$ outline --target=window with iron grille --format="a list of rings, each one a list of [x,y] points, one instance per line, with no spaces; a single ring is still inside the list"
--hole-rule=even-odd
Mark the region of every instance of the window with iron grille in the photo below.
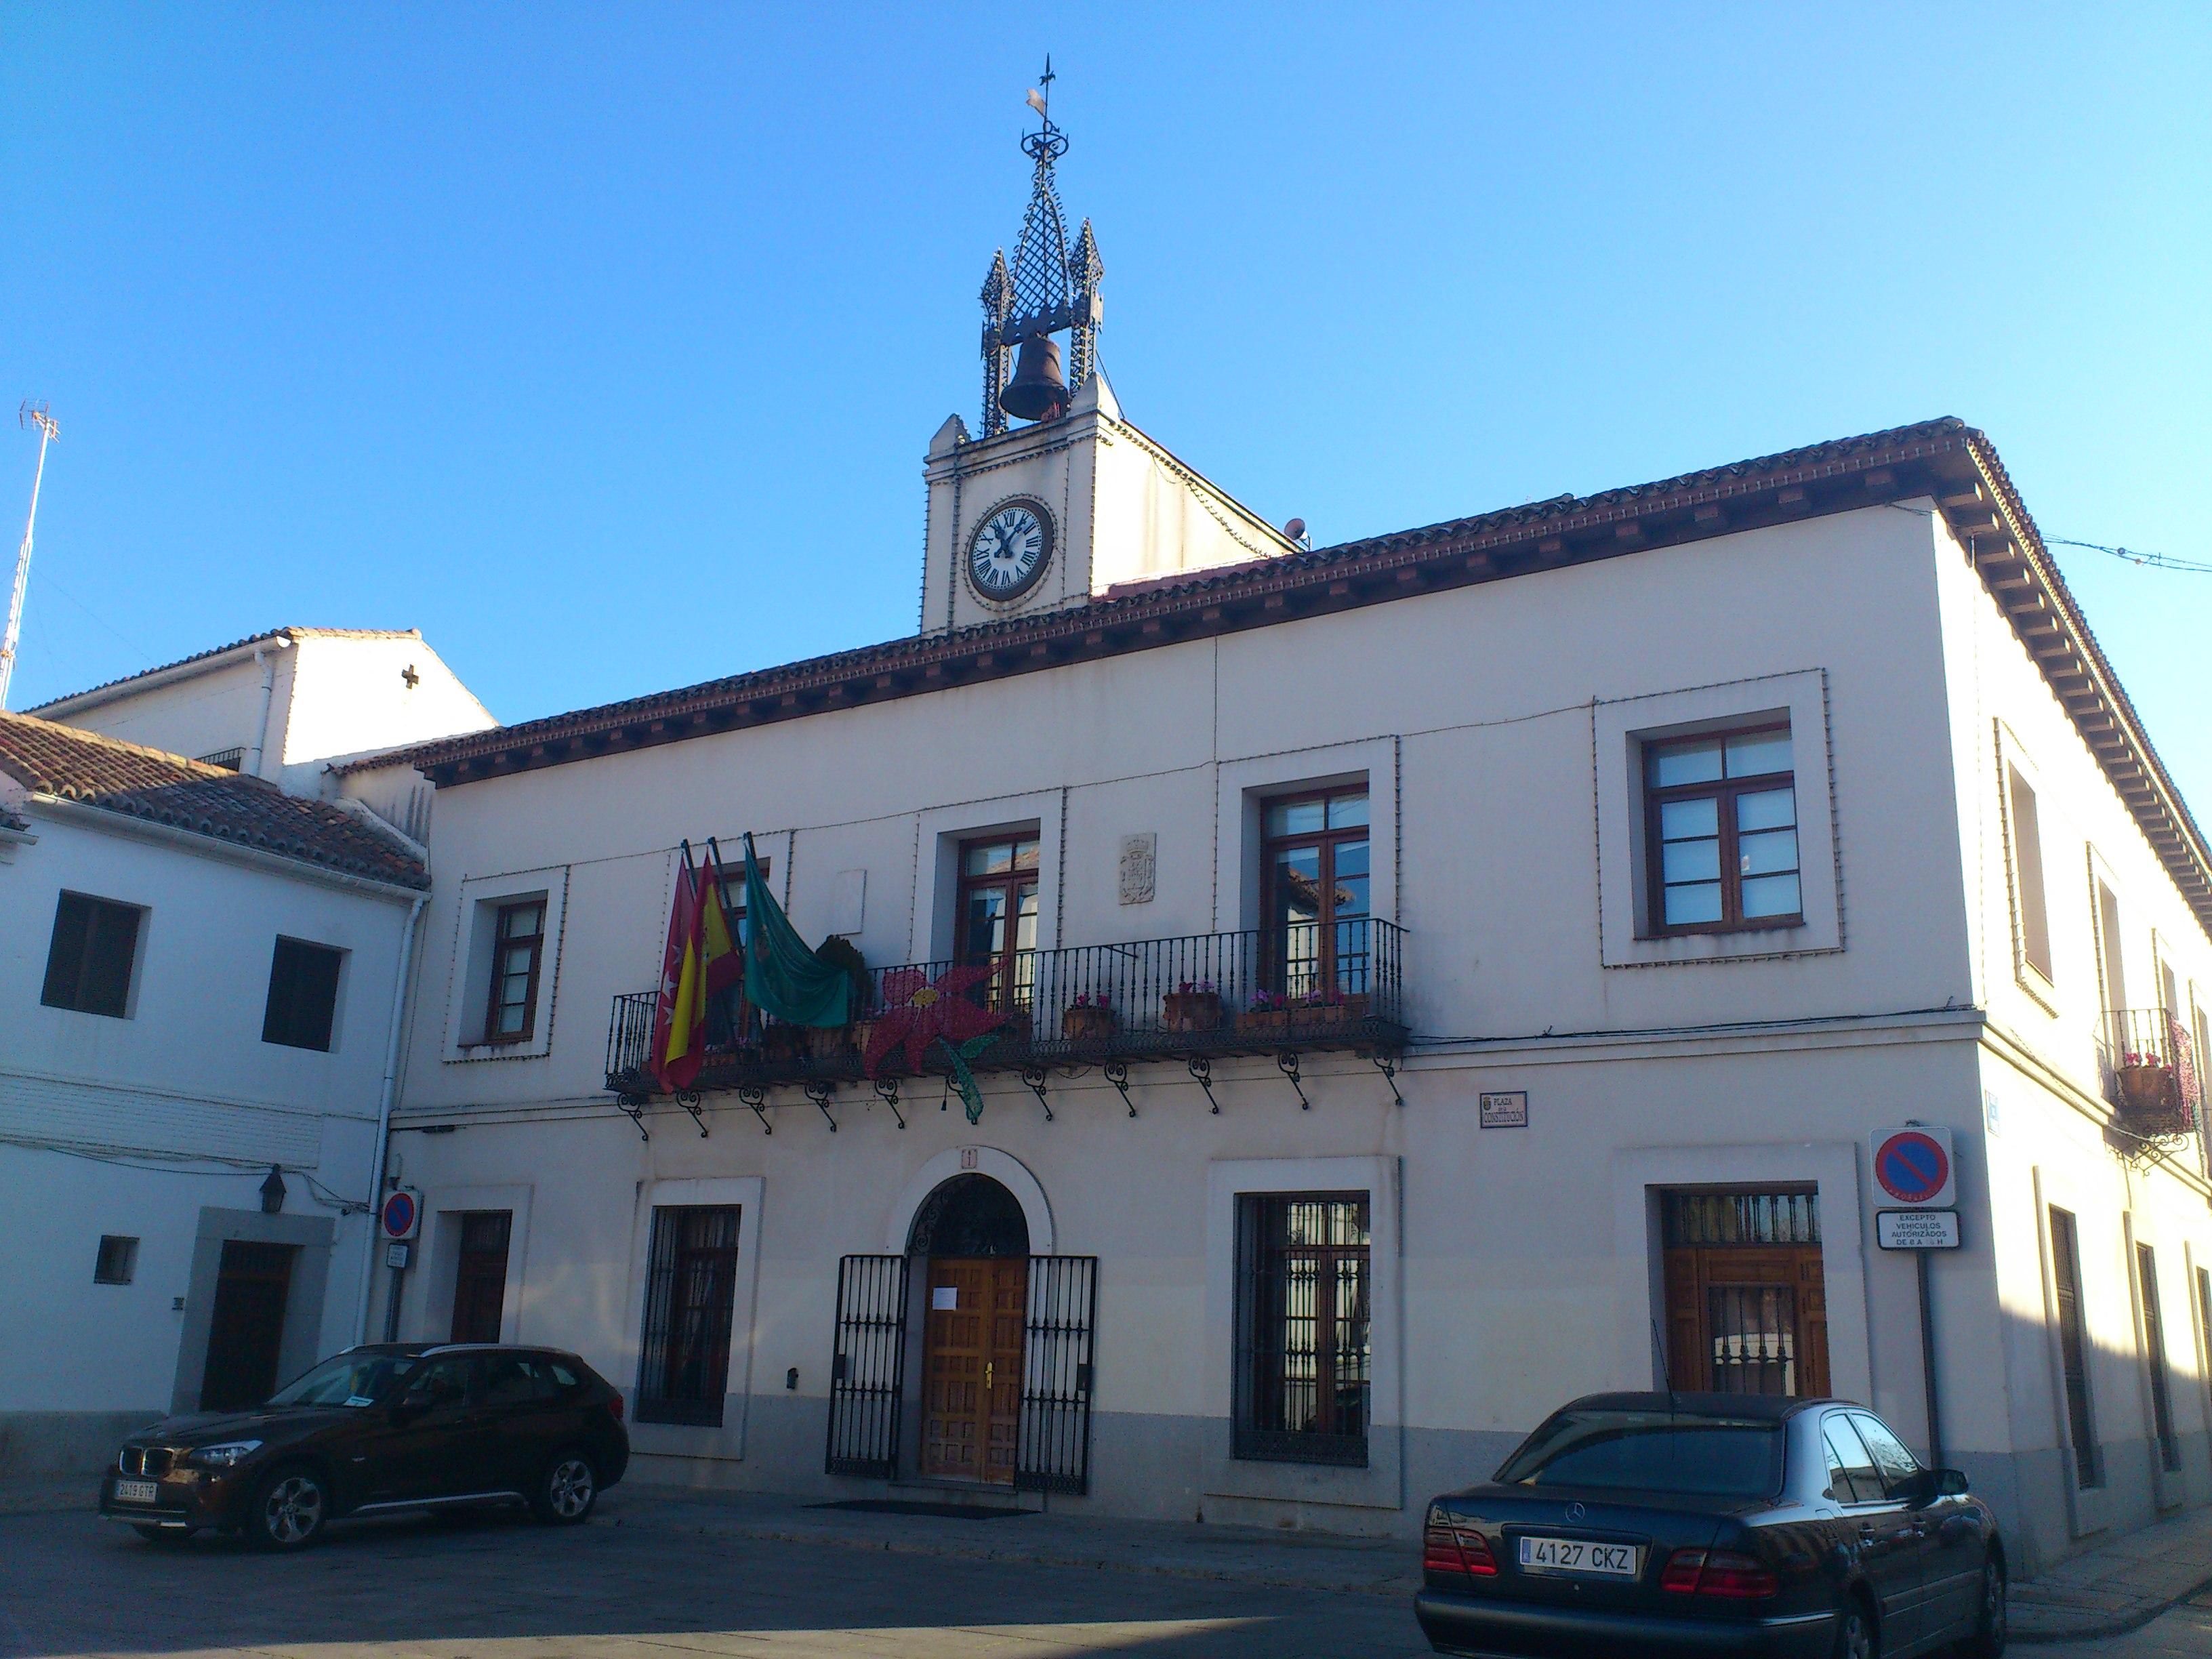
[[[48,1006],[121,1018],[127,1017],[131,979],[143,910],[139,907],[65,890],[58,897],[40,1000]]]
[[[736,1280],[739,1212],[738,1206],[656,1206],[653,1214],[636,1414],[638,1420],[706,1425],[721,1425],[726,1394]]]
[[[1369,1199],[1364,1192],[1240,1195],[1237,1232],[1237,1386],[1232,1449],[1240,1459],[1366,1464],[1370,1382]]]
[[[1787,723],[1645,744],[1645,830],[1648,836],[1648,926],[1650,934],[1724,932],[1796,925],[1803,921],[1791,732]]]
[[[261,1037],[264,1042],[326,1052],[331,1046],[336,1002],[343,951],[331,947],[281,937],[275,943]]]

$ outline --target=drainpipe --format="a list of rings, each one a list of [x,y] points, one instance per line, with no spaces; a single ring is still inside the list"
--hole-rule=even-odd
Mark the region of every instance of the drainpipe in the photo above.
[[[276,666],[275,653],[289,647],[292,641],[287,639],[265,647],[256,647],[253,659],[262,669],[260,693],[261,702],[258,733],[244,770],[246,775],[259,777],[271,719]]]
[[[356,1342],[367,1341],[379,1212],[382,1207],[384,1174],[388,1151],[391,1117],[396,1093],[411,961],[418,921],[429,895],[422,892],[412,900],[403,935],[396,975],[386,1066],[380,1089],[374,1158],[369,1170],[368,1225],[358,1287]]]

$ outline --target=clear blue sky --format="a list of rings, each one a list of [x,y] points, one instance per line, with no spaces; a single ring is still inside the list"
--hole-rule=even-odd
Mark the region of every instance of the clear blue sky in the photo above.
[[[1052,51],[1069,212],[1094,218],[1107,269],[1102,356],[1131,416],[1272,520],[1303,515],[1326,542],[1676,471],[1947,413],[1990,431],[2046,532],[2210,559],[2212,7],[1655,7],[911,6],[108,6],[0,3],[1,394],[50,398],[64,433],[50,462],[15,708],[280,623],[419,627],[501,719],[516,720],[910,632],[916,619],[925,442],[949,410],[975,418],[977,290],[994,248],[1013,241],[1026,194],[1021,95]],[[2212,738],[2203,715],[2212,580],[2069,552],[2065,568],[2200,814],[2212,820]],[[0,448],[0,525],[21,514],[36,446],[10,427]]]

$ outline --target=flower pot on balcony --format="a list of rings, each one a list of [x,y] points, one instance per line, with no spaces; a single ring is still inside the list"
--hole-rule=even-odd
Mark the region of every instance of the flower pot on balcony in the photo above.
[[[1103,1041],[1115,1036],[1118,1029],[1118,1019],[1115,1011],[1109,1004],[1073,1004],[1060,1011],[1060,1035],[1064,1040],[1073,1042]]]
[[[2187,1133],[2192,1127],[2191,1112],[2182,1096],[2175,1068],[2153,1061],[2117,1067],[2121,1126],[2130,1133],[2151,1137]]]
[[[1180,1033],[1198,1033],[1218,1031],[1224,1022],[1221,996],[1215,991],[1190,989],[1166,993],[1163,999],[1162,1026],[1167,1031]]]

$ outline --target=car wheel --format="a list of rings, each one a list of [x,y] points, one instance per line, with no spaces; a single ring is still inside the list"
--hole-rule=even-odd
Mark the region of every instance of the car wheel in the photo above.
[[[147,1523],[135,1523],[133,1528],[142,1539],[152,1543],[163,1544],[180,1544],[190,1539],[198,1528],[187,1527],[180,1528],[166,1527]]]
[[[329,1514],[329,1496],[322,1479],[311,1469],[295,1466],[274,1470],[255,1489],[246,1511],[246,1531],[250,1542],[264,1550],[288,1551],[304,1548],[321,1536]]]
[[[1968,1659],[1998,1659],[2005,1649],[2008,1629],[2006,1576],[2002,1564],[1993,1558],[1986,1562],[1983,1571],[1981,1602],[1978,1622],[1973,1633],[1960,1644],[1960,1652]]]
[[[1834,1652],[1835,1659],[1879,1659],[1881,1646],[1879,1632],[1866,1601],[1855,1595],[1845,1600],[1842,1612]]]
[[[532,1509],[538,1519],[550,1524],[574,1525],[587,1519],[598,1496],[597,1474],[589,1459],[580,1452],[571,1450],[556,1458],[540,1481],[532,1500]]]

